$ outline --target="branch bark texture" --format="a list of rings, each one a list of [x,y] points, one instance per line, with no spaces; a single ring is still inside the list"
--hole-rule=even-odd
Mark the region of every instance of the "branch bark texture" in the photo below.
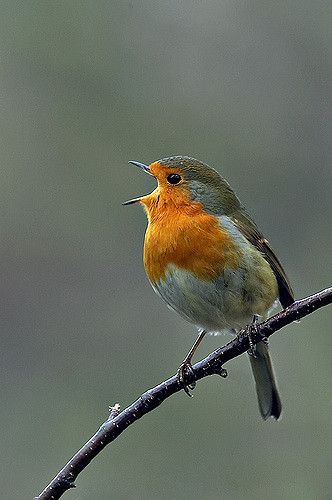
[[[35,500],[57,500],[69,489],[75,487],[74,481],[85,468],[100,452],[103,448],[113,441],[128,427],[147,413],[155,409],[166,399],[175,393],[181,391],[182,387],[175,375],[155,387],[148,390],[123,411],[119,412],[119,404],[113,407],[109,417],[96,432],[69,461]],[[251,333],[252,344],[255,344],[264,338],[268,337],[285,326],[308,315],[322,307],[332,303],[332,286],[306,298],[297,301],[284,310],[276,314],[264,322],[258,325]],[[192,375],[188,377],[187,383],[192,383],[207,376],[215,374],[225,376],[224,364],[247,351],[250,347],[246,330],[243,330],[237,337],[222,347],[217,349],[202,360],[194,365]]]

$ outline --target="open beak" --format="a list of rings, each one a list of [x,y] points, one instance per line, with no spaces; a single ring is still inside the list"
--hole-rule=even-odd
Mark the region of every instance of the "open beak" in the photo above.
[[[149,166],[146,165],[142,163],[135,161],[131,161],[127,162],[139,168],[145,172],[146,173],[153,176],[153,175],[150,170]],[[129,205],[140,202],[141,198],[142,197],[139,197],[123,202],[122,205]]]

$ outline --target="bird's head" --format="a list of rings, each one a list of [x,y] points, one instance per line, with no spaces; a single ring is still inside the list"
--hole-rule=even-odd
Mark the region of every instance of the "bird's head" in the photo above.
[[[203,163],[196,159],[184,156],[175,156],[159,160],[147,165],[134,161],[129,162],[155,178],[158,184],[157,188],[150,194],[127,201],[123,205],[128,205],[138,202],[144,205],[149,217],[157,208],[159,211],[168,206],[175,206],[179,209],[191,206],[198,206],[207,212],[214,215],[226,215],[231,213],[240,208],[240,202],[229,185],[216,170]]]

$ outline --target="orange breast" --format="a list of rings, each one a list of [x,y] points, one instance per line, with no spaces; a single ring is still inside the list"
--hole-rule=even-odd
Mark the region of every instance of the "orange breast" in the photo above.
[[[210,280],[216,278],[226,266],[230,268],[237,268],[242,254],[241,250],[235,246],[231,237],[220,226],[217,218],[205,212],[200,204],[186,201],[186,197],[181,195],[177,198],[173,195],[171,200],[162,196],[158,189],[151,194],[141,199],[148,213],[149,223],[145,236],[144,253],[144,265],[149,278],[152,282],[156,282],[165,277],[168,265],[173,264],[192,273],[203,280]]]

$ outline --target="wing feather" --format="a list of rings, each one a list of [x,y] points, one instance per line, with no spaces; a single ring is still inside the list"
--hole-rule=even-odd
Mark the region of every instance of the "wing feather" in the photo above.
[[[269,263],[276,277],[279,290],[279,298],[283,307],[287,307],[294,302],[294,295],[287,276],[279,260],[275,254],[267,239],[263,235],[248,215],[244,211],[242,207],[241,210],[235,212],[229,216],[236,225],[245,238],[261,252]]]

